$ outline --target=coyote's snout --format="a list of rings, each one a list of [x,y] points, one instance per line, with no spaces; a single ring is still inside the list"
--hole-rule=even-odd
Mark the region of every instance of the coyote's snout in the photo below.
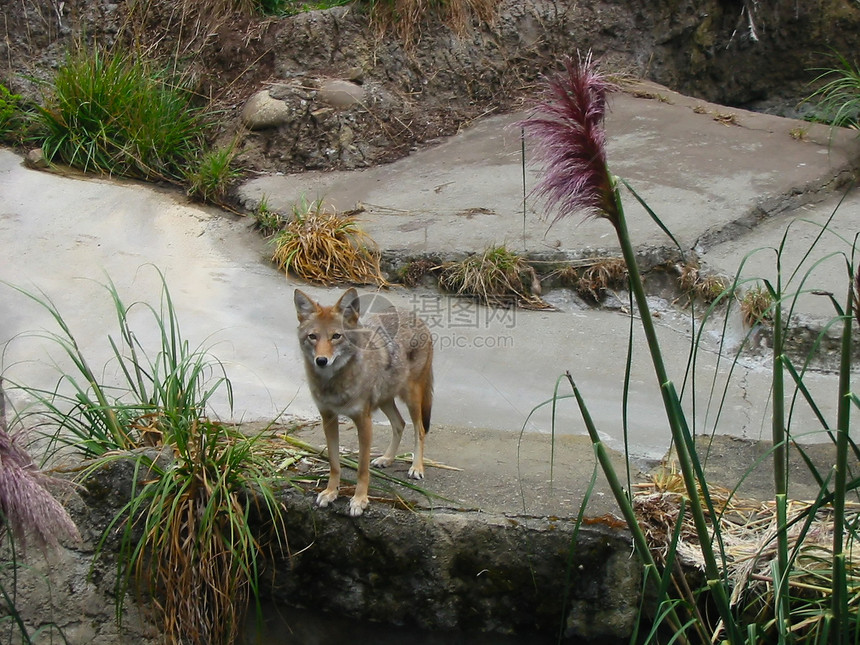
[[[394,400],[398,396],[407,406],[414,426],[415,442],[412,464],[408,472],[409,477],[420,479],[424,477],[423,454],[425,435],[429,428],[432,399],[432,343],[429,329],[414,313],[392,310],[366,316],[363,323],[359,321],[360,311],[359,297],[355,289],[349,288],[331,308],[322,306],[298,289],[294,297],[299,322],[298,335],[303,355],[310,389],[322,417],[330,466],[328,485],[317,497],[317,505],[326,507],[337,497],[340,479],[338,414],[353,419],[358,432],[359,446],[358,478],[354,496],[350,501],[349,514],[359,516],[367,506],[372,435],[371,413],[376,409],[382,410],[392,425],[392,439],[384,454],[373,461],[373,466],[386,467],[395,460],[405,424]]]

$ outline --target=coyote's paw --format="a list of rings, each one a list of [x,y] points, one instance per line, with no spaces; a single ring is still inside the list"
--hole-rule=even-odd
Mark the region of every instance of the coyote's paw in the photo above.
[[[424,473],[423,464],[413,464],[408,471],[408,477],[413,479],[420,480],[424,479]]]
[[[371,461],[371,466],[381,468],[386,468],[394,462],[394,458],[388,458],[384,456],[381,456]]]
[[[332,491],[328,490],[324,490],[323,492],[319,493],[316,499],[316,505],[321,508],[327,507],[336,499],[338,494],[337,490]]]
[[[351,498],[348,511],[351,517],[357,517],[362,515],[369,502],[368,498],[366,496],[361,498],[355,497]]]

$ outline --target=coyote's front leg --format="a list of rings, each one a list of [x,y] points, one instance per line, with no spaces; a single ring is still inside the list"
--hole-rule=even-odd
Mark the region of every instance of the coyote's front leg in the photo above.
[[[317,505],[323,508],[328,506],[337,498],[339,487],[341,471],[339,456],[339,435],[338,416],[330,412],[322,412],[323,428],[325,434],[330,467],[328,483],[326,489],[318,494],[316,501]]]
[[[369,481],[370,453],[372,441],[372,422],[370,410],[368,408],[364,413],[356,416],[354,420],[358,434],[359,450],[357,481],[354,495],[349,504],[349,514],[354,517],[360,516],[368,505],[369,501],[368,497]]]

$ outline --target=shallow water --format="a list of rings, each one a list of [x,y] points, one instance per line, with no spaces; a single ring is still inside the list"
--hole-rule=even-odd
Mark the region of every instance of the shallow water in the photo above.
[[[285,607],[275,608],[267,605],[264,609],[265,618],[263,628],[258,630],[254,616],[250,617],[245,639],[245,645],[327,645],[338,642],[347,642],[359,645],[437,645],[553,645],[559,642],[557,637],[545,634],[506,635],[464,632],[429,632],[408,628],[359,621],[338,616]],[[564,640],[564,645],[573,645],[576,641]]]

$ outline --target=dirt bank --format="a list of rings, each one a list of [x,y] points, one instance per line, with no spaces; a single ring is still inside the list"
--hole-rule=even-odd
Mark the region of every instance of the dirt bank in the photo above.
[[[437,24],[423,24],[411,48],[374,28],[366,11],[354,5],[284,18],[204,15],[175,0],[158,0],[146,3],[55,3],[48,0],[22,0],[4,8],[5,38],[0,39],[0,82],[37,100],[43,88],[36,82],[48,80],[72,43],[133,44],[182,69],[203,97],[212,98],[220,110],[219,128],[223,142],[240,134],[241,162],[247,171],[276,172],[365,167],[399,158],[414,148],[455,132],[477,117],[518,108],[544,72],[556,68],[561,56],[591,49],[614,70],[656,81],[686,94],[727,105],[762,103],[791,106],[806,93],[815,69],[832,63],[831,51],[850,53],[860,48],[860,7],[847,0],[826,0],[813,5],[786,0],[776,2],[664,0],[565,2],[561,0],[501,1],[494,22],[473,22],[462,35]],[[290,117],[278,126],[247,132],[240,116],[248,98],[266,89],[290,109]],[[345,107],[320,104],[320,89],[329,79],[345,80],[359,88],[360,99]]]

